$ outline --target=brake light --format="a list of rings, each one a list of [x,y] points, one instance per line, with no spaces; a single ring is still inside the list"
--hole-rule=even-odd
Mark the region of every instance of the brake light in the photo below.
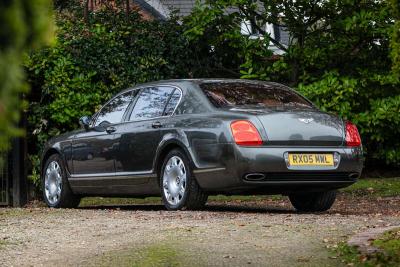
[[[245,120],[238,120],[240,121],[235,121],[230,124],[231,128],[232,134],[236,144],[243,146],[258,146],[262,145],[262,140],[257,130],[254,125],[250,122]]]
[[[346,133],[345,137],[346,145],[352,147],[357,147],[361,145],[361,140],[357,127],[352,123],[348,121],[346,123]]]

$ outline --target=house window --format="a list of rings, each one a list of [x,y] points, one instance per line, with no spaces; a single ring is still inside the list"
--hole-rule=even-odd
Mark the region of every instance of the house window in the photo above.
[[[269,34],[270,37],[284,46],[288,48],[289,42],[289,33],[285,27],[267,23],[263,25],[261,22],[256,26],[251,22],[247,20],[241,21],[241,34],[247,36],[251,39],[264,39],[264,34],[259,32],[258,28],[265,29],[265,32]],[[274,43],[270,41],[269,47],[275,55],[280,55],[284,54],[284,51],[278,48]]]
[[[260,37],[264,34],[257,29],[261,28],[273,38],[275,39],[275,30],[276,30],[273,24],[269,24],[269,23],[264,24],[257,22],[256,21],[257,25],[247,20],[245,20],[241,22],[241,31],[242,35],[247,35],[254,38],[255,37]]]

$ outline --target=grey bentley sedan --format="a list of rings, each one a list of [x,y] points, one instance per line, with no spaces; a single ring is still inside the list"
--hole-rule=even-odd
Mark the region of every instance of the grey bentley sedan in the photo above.
[[[295,91],[279,83],[242,80],[218,79],[189,79],[160,81],[140,85],[124,90],[113,97],[93,116],[80,118],[81,129],[51,139],[46,145],[42,159],[42,176],[44,199],[49,207],[76,207],[83,196],[114,196],[137,197],[160,196],[168,210],[197,209],[205,205],[209,195],[222,194],[229,195],[286,194],[297,211],[315,212],[328,210],[334,203],[337,189],[351,185],[360,176],[363,165],[363,156],[360,136],[355,125],[334,115],[321,111],[308,100]]]

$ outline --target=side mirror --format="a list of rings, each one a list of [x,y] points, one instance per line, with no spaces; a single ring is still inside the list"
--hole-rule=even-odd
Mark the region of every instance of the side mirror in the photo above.
[[[84,116],[79,119],[79,123],[81,126],[82,127],[86,130],[88,130],[90,126],[91,117],[89,116]]]

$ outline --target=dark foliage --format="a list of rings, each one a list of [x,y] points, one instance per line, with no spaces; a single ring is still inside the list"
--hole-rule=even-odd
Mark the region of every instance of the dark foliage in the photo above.
[[[278,81],[294,86],[322,109],[339,115],[356,123],[361,133],[367,156],[367,165],[379,164],[400,165],[400,84],[398,74],[398,26],[398,1],[393,1],[393,7],[386,1],[359,1],[355,0],[335,1],[300,1],[219,0],[206,2],[197,6],[193,14],[186,19],[186,34],[190,40],[205,41],[214,48],[213,53],[222,57],[218,60],[233,72],[240,73],[242,78]],[[284,26],[291,34],[289,46],[284,46],[268,34],[263,26],[267,23]],[[251,38],[240,35],[240,21],[249,21],[263,37]],[[271,45],[281,48],[285,53],[279,57],[271,57]],[[237,57],[231,55],[232,50]]]

